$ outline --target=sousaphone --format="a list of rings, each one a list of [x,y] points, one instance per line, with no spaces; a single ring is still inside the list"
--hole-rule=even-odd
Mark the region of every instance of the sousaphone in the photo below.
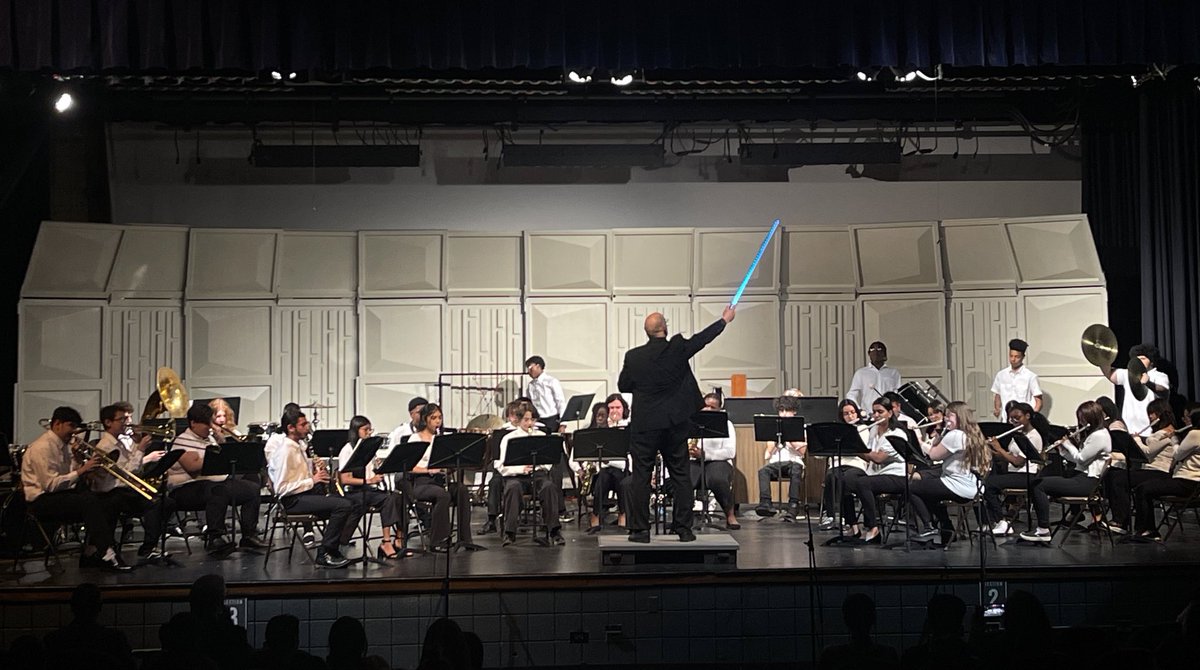
[[[156,374],[156,390],[148,399],[145,405],[141,419],[141,424],[150,424],[156,422],[161,414],[165,412],[173,419],[186,417],[190,398],[177,373],[169,367],[159,367]]]

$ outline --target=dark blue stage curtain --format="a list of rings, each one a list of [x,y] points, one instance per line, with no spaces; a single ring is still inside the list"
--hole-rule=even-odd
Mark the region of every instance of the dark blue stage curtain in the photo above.
[[[1091,100],[1091,118],[1084,117],[1084,210],[1088,213],[1109,284],[1110,319],[1124,350],[1140,341],[1155,343],[1170,363],[1163,368],[1178,384],[1178,392],[1192,399],[1200,398],[1200,92],[1189,78],[1143,86],[1123,99]]]
[[[940,63],[957,66],[1099,65],[1200,62],[1200,1],[1179,0],[746,0],[737,2],[705,0],[614,0],[595,2],[536,0],[426,1],[351,0],[0,0],[0,68],[28,71],[261,71],[274,69],[319,71],[541,69],[591,65],[605,68],[686,69],[817,68],[847,66],[929,66]]]

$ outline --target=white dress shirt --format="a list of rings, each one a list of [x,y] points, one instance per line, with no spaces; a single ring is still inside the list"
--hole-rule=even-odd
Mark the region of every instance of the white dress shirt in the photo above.
[[[772,451],[777,443],[770,441],[764,452],[764,460],[768,463],[779,463],[783,464],[792,463],[797,463],[804,468],[804,457],[796,451],[805,442],[797,441],[786,442],[785,447],[776,452]]]
[[[1028,473],[1035,474],[1038,470],[1038,465],[1027,459],[1025,465],[1020,467],[1008,463],[1007,468],[1009,473]],[[1024,433],[1036,451],[1040,453],[1043,449],[1043,441],[1040,433],[1036,430],[1031,428],[1028,432]],[[1011,440],[1007,449],[1010,454],[1016,456],[1024,458],[1025,456],[1017,444],[1015,440]]]
[[[539,417],[545,417],[556,415],[561,417],[566,407],[566,402],[560,381],[543,371],[536,379],[531,379],[526,388],[526,395],[531,399]]]
[[[285,437],[281,445],[273,451],[268,462],[268,472],[274,492],[281,497],[303,493],[312,489],[315,485],[312,474],[312,463],[306,454],[306,445],[302,442],[298,442]]]
[[[404,422],[389,434],[389,445],[394,446],[404,442],[404,438],[410,436],[416,432],[414,427],[411,422]]]
[[[991,389],[992,393],[1000,396],[1002,412],[1011,400],[1026,403],[1032,406],[1035,398],[1042,395],[1038,380],[1038,376],[1022,364],[1016,371],[1012,370],[1011,366],[1006,367],[996,373]]]
[[[536,429],[526,432],[518,428],[503,437],[500,444],[496,461],[496,468],[502,476],[517,476],[526,474],[523,465],[509,466],[503,465],[505,461],[508,446],[511,440],[535,436],[542,436],[546,433]],[[539,464],[535,469],[548,471],[552,468],[552,464]]]
[[[1108,430],[1101,428],[1091,433],[1085,440],[1082,446],[1077,448],[1069,439],[1061,444],[1061,452],[1065,460],[1071,464],[1075,469],[1083,472],[1087,476],[1093,478],[1099,478],[1103,473],[1112,451],[1111,442],[1111,436]]]
[[[349,460],[354,451],[355,445],[347,442],[338,453],[338,459],[339,467],[343,467]],[[371,459],[366,466],[364,479],[369,479],[375,475],[375,461],[380,458],[385,458],[379,454],[384,450],[381,449],[376,452],[376,457]],[[379,484],[374,484],[373,487],[378,488]],[[338,474],[333,472],[331,476],[335,476]]]
[[[732,464],[736,454],[736,442],[735,427],[731,421],[727,421],[728,436],[723,438],[702,438],[699,443],[702,448],[705,462],[724,461]]]
[[[907,434],[901,428],[893,428],[880,435],[876,429],[871,430],[867,446],[871,452],[881,452],[887,454],[887,459],[881,463],[870,462],[867,471],[868,476],[885,475],[906,476],[905,463],[902,456],[898,453],[887,438],[890,436],[899,438],[907,441]]]
[[[128,472],[136,471],[140,467],[143,454],[140,450],[135,450],[131,437],[124,434],[115,436],[105,430],[101,435],[96,446],[97,450],[107,455],[118,449],[117,464]],[[126,487],[124,483],[120,482],[106,471],[98,470],[94,476],[90,478],[90,488],[95,492],[101,493],[110,491],[118,487]]]
[[[1155,393],[1147,389],[1144,399],[1138,401],[1129,388],[1128,370],[1119,368],[1116,372],[1116,385],[1123,387],[1125,392],[1122,404],[1122,419],[1131,435],[1135,435],[1143,432],[1151,425],[1146,411],[1148,406],[1156,397]],[[1165,387],[1169,387],[1169,379],[1167,375],[1154,368],[1148,372],[1149,381],[1157,385]]]
[[[28,445],[22,459],[21,475],[23,492],[26,502],[32,502],[43,493],[60,491],[69,489],[79,480],[79,476],[74,470],[75,464],[69,447],[53,431],[47,430]]]
[[[853,401],[860,407],[869,406],[878,396],[890,391],[896,391],[901,385],[901,376],[899,371],[890,367],[886,363],[879,369],[869,364],[857,370],[854,374],[849,388],[846,393],[845,397]]]

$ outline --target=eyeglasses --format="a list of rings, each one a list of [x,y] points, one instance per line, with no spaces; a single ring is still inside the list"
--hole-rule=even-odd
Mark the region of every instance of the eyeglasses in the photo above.
[[[868,349],[868,353],[875,352],[886,352],[886,349],[881,347],[872,347]]]

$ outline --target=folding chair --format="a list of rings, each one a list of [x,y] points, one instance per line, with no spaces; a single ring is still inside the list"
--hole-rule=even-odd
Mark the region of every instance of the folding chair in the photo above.
[[[1060,525],[1065,522],[1068,529],[1059,544],[1061,548],[1073,532],[1076,526],[1090,509],[1098,509],[1101,514],[1107,514],[1109,505],[1103,494],[1103,488],[1102,484],[1105,473],[1111,463],[1111,458],[1106,458],[1103,469],[1099,474],[1096,485],[1092,491],[1087,496],[1073,496],[1051,497],[1050,501],[1064,506],[1065,508]],[[1112,532],[1103,524],[1092,524],[1098,531],[1106,534],[1111,546],[1115,546]],[[1072,508],[1077,510],[1073,513],[1068,512]],[[1067,519],[1069,513],[1071,518]]]
[[[1158,526],[1163,542],[1169,539],[1176,528],[1180,528],[1182,535],[1182,525],[1183,517],[1189,509],[1193,511],[1198,524],[1200,524],[1200,486],[1196,486],[1190,496],[1167,496],[1158,500],[1165,505],[1164,515]],[[1161,534],[1161,528],[1166,525],[1166,532]]]

